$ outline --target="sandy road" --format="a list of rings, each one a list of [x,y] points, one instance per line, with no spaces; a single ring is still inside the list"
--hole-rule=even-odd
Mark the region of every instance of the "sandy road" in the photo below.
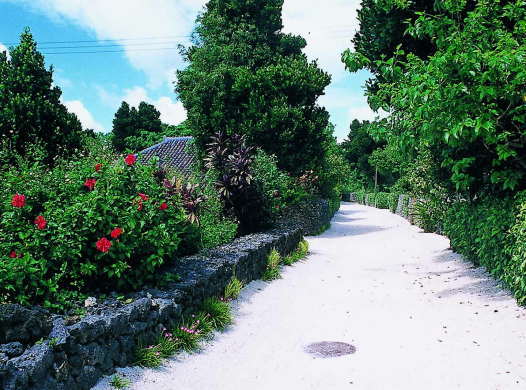
[[[271,283],[257,281],[248,285],[235,305],[235,324],[224,333],[220,334],[198,354],[180,356],[156,371],[131,368],[118,370],[133,381],[132,388],[138,390],[293,389],[428,390],[501,390],[526,389],[526,311],[518,307],[512,297],[481,269],[477,269],[449,250],[449,240],[436,234],[424,234],[401,218],[388,212],[345,202],[332,222],[332,228],[321,236],[309,238],[311,253],[305,262],[283,269],[283,278]],[[355,354],[334,358],[317,358],[305,353],[305,345],[320,341],[340,341],[352,344],[357,349]],[[94,389],[99,390],[110,389],[105,378]]]

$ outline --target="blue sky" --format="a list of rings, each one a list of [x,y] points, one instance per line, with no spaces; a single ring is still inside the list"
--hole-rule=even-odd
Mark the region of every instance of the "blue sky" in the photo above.
[[[206,1],[200,0],[0,0],[0,49],[14,43],[25,26],[30,27],[42,53],[110,50],[119,52],[80,54],[45,54],[46,62],[55,68],[55,83],[63,90],[63,100],[67,107],[78,115],[84,126],[109,132],[114,114],[123,99],[134,105],[144,100],[156,105],[164,122],[176,124],[185,119],[186,113],[173,90],[176,69],[182,69],[184,65],[176,47],[178,43],[187,44],[196,17]],[[302,34],[307,40],[306,54],[332,75],[333,81],[320,101],[329,111],[339,139],[346,137],[351,119],[372,119],[375,115],[369,108],[363,95],[363,84],[368,77],[367,73],[351,74],[345,71],[340,59],[341,52],[351,45],[351,39],[357,27],[356,12],[359,0],[325,0],[322,6],[319,0],[285,0],[283,12],[284,31]],[[71,41],[100,41],[96,42],[71,43]]]

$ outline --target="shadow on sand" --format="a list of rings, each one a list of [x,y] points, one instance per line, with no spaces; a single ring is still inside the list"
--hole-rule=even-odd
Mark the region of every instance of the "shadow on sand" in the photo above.
[[[501,301],[513,299],[511,292],[499,281],[494,278],[484,267],[478,267],[458,254],[450,250],[445,250],[433,258],[434,262],[446,264],[451,263],[452,269],[440,272],[430,272],[429,274],[435,276],[446,275],[451,278],[466,280],[462,286],[453,288],[445,289],[441,291],[437,291],[437,294],[444,297],[451,297],[462,293],[466,293],[480,297],[484,297],[492,301]]]

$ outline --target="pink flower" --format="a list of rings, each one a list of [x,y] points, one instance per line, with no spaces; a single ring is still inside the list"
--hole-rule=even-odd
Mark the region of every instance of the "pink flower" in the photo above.
[[[108,252],[112,245],[112,244],[107,238],[103,237],[104,238],[99,239],[96,244],[96,248],[101,252],[105,253]]]
[[[136,155],[132,154],[128,154],[125,158],[124,160],[127,165],[130,166],[134,165],[137,159]]]
[[[160,210],[166,210],[168,208],[168,204],[165,202],[164,202],[160,205],[159,209],[160,207]]]
[[[45,218],[41,215],[40,215],[36,217],[34,223],[36,225],[37,229],[42,230],[46,228],[47,224],[47,222]]]
[[[9,253],[9,257],[11,258],[15,258],[17,257],[17,253],[13,250]]]
[[[97,163],[95,166],[95,171],[98,172],[102,169],[102,165],[101,163]]]
[[[146,194],[140,193],[138,195],[143,201],[147,201],[149,198]]]
[[[19,194],[15,194],[14,196],[13,194],[11,205],[17,208],[21,208],[25,206],[26,199],[25,195]]]

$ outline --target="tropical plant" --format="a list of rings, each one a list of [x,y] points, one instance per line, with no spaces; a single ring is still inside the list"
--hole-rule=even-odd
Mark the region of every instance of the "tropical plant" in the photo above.
[[[137,163],[135,155],[117,160],[112,153],[105,155],[90,155],[74,161],[62,161],[50,170],[37,163],[27,163],[20,157],[16,167],[3,171],[0,182],[0,192],[3,196],[0,202],[0,302],[41,303],[52,308],[60,308],[74,303],[73,298],[87,292],[136,288],[156,278],[156,270],[174,256],[192,253],[199,248],[198,227],[190,223],[180,200],[167,195],[164,188],[153,175],[156,167]]]
[[[207,148],[207,155],[205,159],[205,167],[218,173],[216,186],[228,213],[234,216],[239,222],[239,234],[245,234],[255,232],[269,226],[271,218],[270,210],[258,182],[253,179],[252,170],[255,148],[246,145],[246,137],[237,135],[227,136],[222,133],[216,133]]]

